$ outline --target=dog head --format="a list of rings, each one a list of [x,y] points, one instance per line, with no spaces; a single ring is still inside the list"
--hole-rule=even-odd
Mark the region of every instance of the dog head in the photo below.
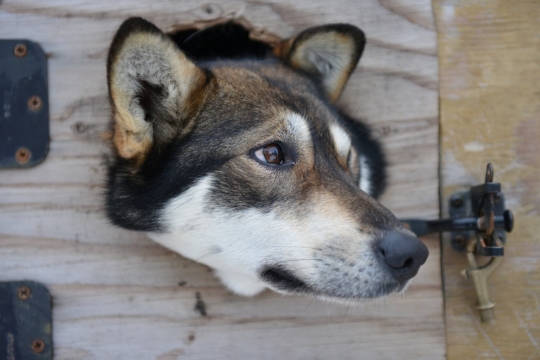
[[[371,139],[366,127],[337,111],[331,104],[338,98],[364,47],[364,34],[354,26],[339,24],[309,29],[274,48],[275,59],[257,60],[192,62],[159,28],[136,17],[126,21],[115,36],[108,58],[108,81],[112,112],[112,144],[114,155],[109,166],[107,197],[108,216],[116,224],[125,228],[147,232],[156,241],[185,256],[210,266],[228,287],[239,294],[253,295],[268,287],[284,293],[308,293],[335,298],[378,297],[402,290],[428,257],[427,247],[401,225],[394,215],[373,198],[382,188],[382,159],[377,143]]]

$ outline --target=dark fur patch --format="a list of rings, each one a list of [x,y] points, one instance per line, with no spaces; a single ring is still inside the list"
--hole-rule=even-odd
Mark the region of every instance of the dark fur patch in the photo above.
[[[157,86],[146,81],[141,81],[140,86],[141,88],[137,97],[136,98],[143,109],[145,113],[144,120],[147,122],[153,122],[156,113],[159,113],[160,107],[160,103],[163,97],[164,89],[162,86]]]
[[[387,176],[386,172],[387,164],[386,158],[380,143],[372,137],[371,130],[367,125],[349,116],[342,112],[340,112],[341,118],[345,127],[349,129],[350,133],[353,134],[352,144],[358,152],[367,158],[368,165],[371,171],[372,195],[374,198],[378,198],[385,190],[387,183]]]

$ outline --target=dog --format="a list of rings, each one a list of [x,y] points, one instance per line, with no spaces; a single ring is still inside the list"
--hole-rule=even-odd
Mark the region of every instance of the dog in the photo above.
[[[240,295],[252,296],[268,288],[284,294],[310,294],[331,299],[375,298],[403,291],[428,257],[427,247],[398,221],[396,217],[375,199],[384,188],[384,157],[379,145],[371,136],[367,126],[343,113],[334,106],[363,52],[366,37],[359,28],[346,24],[333,24],[310,28],[276,45],[264,59],[249,58],[197,60],[182,51],[169,36],[143,18],[130,18],[123,23],[112,41],[107,62],[108,89],[112,112],[111,131],[111,151],[106,188],[106,214],[113,224],[127,229],[145,232],[149,237],[173,251],[210,267],[227,288]]]

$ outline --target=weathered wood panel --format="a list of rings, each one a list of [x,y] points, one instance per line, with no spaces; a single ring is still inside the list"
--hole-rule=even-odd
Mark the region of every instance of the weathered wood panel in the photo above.
[[[348,111],[372,124],[389,154],[391,180],[382,202],[401,216],[438,217],[438,85],[436,37],[430,0],[408,3],[397,0],[324,2],[320,1],[228,1],[212,4],[196,1],[68,1],[4,0],[0,7],[0,37],[27,38],[40,43],[49,57],[51,136],[51,152],[44,163],[33,169],[0,171],[0,280],[33,279],[47,284],[54,298],[54,338],[56,359],[171,359],[305,358],[376,359],[413,358],[435,359],[445,357],[445,343],[438,238],[426,238],[432,254],[409,292],[401,298],[340,306],[306,298],[283,297],[270,291],[251,299],[234,296],[222,287],[208,269],[161,248],[142,235],[111,227],[104,218],[101,198],[103,177],[101,132],[105,129],[109,114],[105,76],[105,59],[111,38],[122,21],[130,15],[144,16],[166,30],[182,24],[237,14],[285,38],[309,26],[332,22],[350,22],[364,29],[369,39],[360,68],[355,72],[340,102]],[[195,311],[197,292],[206,305],[207,317]]]
[[[496,323],[491,325],[481,324],[475,306],[476,299],[472,284],[460,276],[460,271],[467,266],[464,256],[453,252],[447,238],[444,243],[443,254],[447,328],[448,356],[450,360],[479,359],[540,359],[540,353],[540,237],[540,45],[540,2],[499,0],[487,1],[458,1],[435,1],[435,11],[438,25],[441,80],[441,178],[444,204],[453,191],[482,182],[486,162],[493,162],[495,169],[495,181],[502,182],[508,207],[513,210],[516,219],[515,230],[509,237],[503,262],[489,280],[492,297],[495,302]]]

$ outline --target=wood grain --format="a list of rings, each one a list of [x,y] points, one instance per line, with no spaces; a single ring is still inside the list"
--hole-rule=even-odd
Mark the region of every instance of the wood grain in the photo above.
[[[53,294],[55,359],[243,359],[319,359],[393,359],[398,358],[435,359],[445,357],[445,341],[438,238],[425,238],[432,254],[408,293],[401,298],[342,306],[301,297],[285,297],[268,291],[254,298],[237,297],[224,289],[207,268],[167,251],[140,234],[112,227],[103,216],[102,196],[104,172],[101,133],[106,127],[109,114],[105,76],[105,58],[111,38],[122,21],[129,16],[144,16],[166,30],[178,25],[228,16],[243,16],[256,25],[286,38],[309,26],[335,22],[350,22],[364,29],[369,40],[361,64],[349,81],[339,105],[371,124],[390,156],[390,187],[381,201],[400,216],[438,217],[438,79],[436,37],[430,0],[422,0],[412,3],[398,0],[362,1],[343,0],[329,3],[321,1],[225,1],[218,4],[198,1],[132,1],[4,0],[0,6],[0,35],[6,38],[27,38],[40,43],[49,58],[51,150],[44,163],[33,169],[0,171],[0,280],[32,279],[45,283]],[[206,307],[207,317],[195,310],[198,292]]]
[[[473,285],[459,275],[467,265],[464,256],[451,251],[448,238],[444,240],[443,255],[448,351],[448,359],[540,359],[540,262],[540,220],[540,36],[540,3],[536,1],[436,1],[434,5],[439,34],[439,49],[441,80],[441,179],[444,205],[452,192],[482,182],[486,163],[493,162],[495,169],[495,181],[502,183],[508,207],[513,210],[516,221],[514,232],[509,235],[503,262],[489,281],[497,322],[491,325],[479,323]]]

